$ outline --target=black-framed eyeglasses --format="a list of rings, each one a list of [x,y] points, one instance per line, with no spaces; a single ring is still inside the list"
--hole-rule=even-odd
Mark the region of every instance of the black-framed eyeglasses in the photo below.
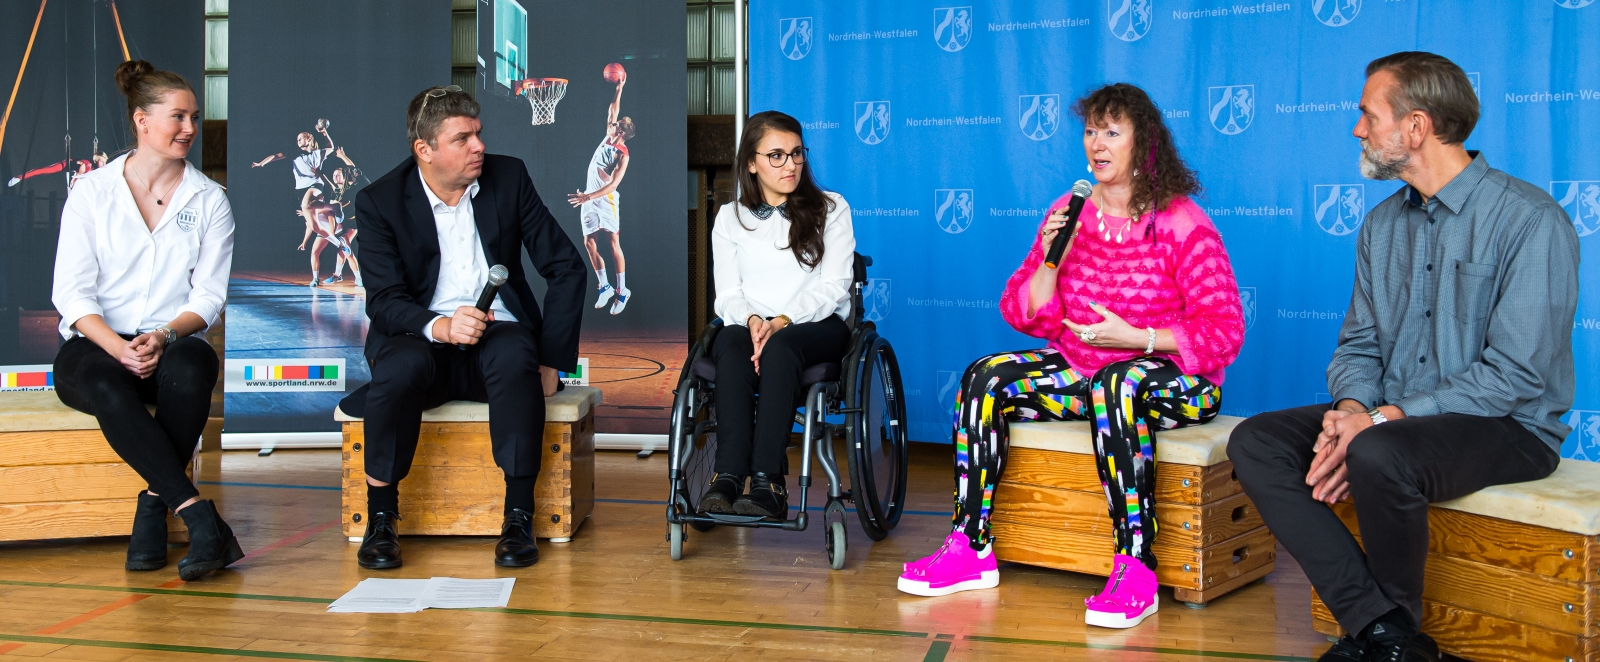
[[[800,147],[791,152],[786,153],[780,150],[775,150],[765,155],[770,165],[775,168],[782,167],[792,159],[796,165],[805,164],[808,152],[808,148]]]

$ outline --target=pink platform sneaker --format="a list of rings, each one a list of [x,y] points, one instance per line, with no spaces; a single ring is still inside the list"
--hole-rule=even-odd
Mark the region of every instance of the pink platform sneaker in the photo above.
[[[963,591],[998,587],[997,562],[992,549],[992,543],[981,552],[971,549],[963,535],[951,535],[934,555],[907,565],[907,569],[898,580],[898,589],[910,594],[928,597],[941,596]]]
[[[966,539],[963,533],[959,531],[953,531],[946,538],[939,549],[934,554],[914,561],[908,562],[903,564],[903,571],[908,572],[924,568],[930,563],[939,557],[939,556],[947,546],[961,542],[965,542]]]
[[[1108,628],[1124,629],[1135,627],[1158,610],[1158,581],[1154,572],[1144,566],[1140,560],[1119,553],[1115,558],[1112,572],[1103,591],[1098,595],[1085,600],[1087,609],[1085,620],[1086,624]]]

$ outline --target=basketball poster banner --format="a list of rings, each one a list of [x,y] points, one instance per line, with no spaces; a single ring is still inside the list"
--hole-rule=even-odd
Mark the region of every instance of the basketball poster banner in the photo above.
[[[683,181],[687,166],[686,53],[682,5],[648,0],[598,0],[582,3],[552,0],[479,0],[478,6],[479,64],[476,96],[482,106],[483,138],[489,151],[524,159],[541,197],[583,254],[592,274],[582,332],[583,379],[605,391],[605,402],[597,411],[596,430],[605,433],[665,434],[677,370],[686,357],[687,237]]]
[[[0,372],[27,375],[39,372],[23,367],[53,362],[60,342],[59,319],[50,298],[61,211],[76,178],[102,166],[133,147],[125,101],[113,80],[116,66],[129,59],[142,59],[186,77],[203,103],[203,9],[201,0],[152,0],[137,2],[102,0],[0,0],[0,165]],[[198,132],[188,158],[198,168],[201,151]]]
[[[999,0],[962,6],[903,1],[750,0],[750,111],[783,110],[803,122],[817,175],[851,201],[860,251],[875,258],[865,313],[899,351],[912,440],[949,443],[952,407],[963,369],[980,356],[1044,345],[1009,328],[996,308],[1006,279],[1021,264],[1048,206],[1087,173],[1080,124],[1069,111],[1075,99],[1103,83],[1130,82],[1149,92],[1206,192],[1197,201],[1221,231],[1240,285],[1247,335],[1241,355],[1227,370],[1223,413],[1237,416],[1328,400],[1325,372],[1351,297],[1356,239],[1367,212],[1398,189],[1399,182],[1364,180],[1358,168],[1359,144],[1352,134],[1368,61],[1396,51],[1429,50],[1462,66],[1481,102],[1481,118],[1466,144],[1495,167],[1546,190],[1564,207],[1581,238],[1580,299],[1573,334],[1578,384],[1564,456],[1600,461],[1600,149],[1600,3],[1593,0],[1408,0],[1401,2],[1326,0],[1221,6],[1174,0]]]
[[[367,325],[358,252],[361,219],[353,213],[356,192],[409,156],[405,108],[412,97],[427,87],[450,83],[450,4],[436,0],[394,0],[378,3],[355,0],[284,0],[233,4],[230,17],[229,195],[236,223],[234,264],[229,293],[226,364],[224,373],[226,433],[330,432],[338,429],[331,415],[342,396],[370,380],[362,353]]]

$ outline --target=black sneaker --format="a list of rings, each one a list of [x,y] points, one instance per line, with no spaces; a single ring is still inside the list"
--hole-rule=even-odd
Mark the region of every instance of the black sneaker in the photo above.
[[[787,514],[787,493],[783,476],[756,472],[751,477],[750,490],[747,495],[738,499],[733,505],[734,512],[743,515],[755,515],[778,519],[785,519]]]
[[[705,494],[701,498],[699,506],[700,513],[735,514],[734,504],[743,494],[743,488],[745,484],[745,477],[727,473],[718,473],[714,477]]]
[[[1436,644],[1432,638],[1420,632],[1408,632],[1384,623],[1377,623],[1372,626],[1366,638],[1365,647],[1362,657],[1362,662],[1439,662],[1440,654]]]
[[[1365,643],[1349,635],[1345,635],[1337,640],[1331,647],[1318,658],[1318,662],[1362,662],[1365,649]]]

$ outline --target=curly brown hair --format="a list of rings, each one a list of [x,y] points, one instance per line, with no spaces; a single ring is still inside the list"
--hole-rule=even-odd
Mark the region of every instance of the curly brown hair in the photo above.
[[[1125,122],[1133,128],[1133,153],[1136,166],[1130,202],[1130,216],[1137,218],[1148,212],[1165,210],[1177,197],[1198,195],[1202,189],[1197,177],[1181,157],[1161,112],[1145,91],[1136,86],[1125,83],[1113,83],[1093,90],[1076,101],[1071,111],[1087,125],[1098,125],[1110,120]]]

